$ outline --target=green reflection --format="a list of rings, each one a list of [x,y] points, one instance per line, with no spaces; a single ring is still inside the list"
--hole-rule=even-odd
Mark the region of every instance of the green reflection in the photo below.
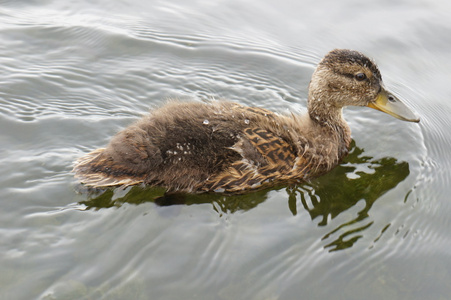
[[[351,247],[358,240],[363,236],[363,231],[373,225],[371,221],[365,221],[374,202],[387,192],[395,187],[409,175],[409,166],[407,162],[398,162],[395,158],[387,157],[376,160],[363,154],[363,149],[356,147],[353,141],[350,153],[341,165],[325,175],[310,182],[286,187],[288,198],[288,206],[291,213],[296,216],[299,209],[305,209],[310,215],[312,220],[320,219],[318,226],[328,226],[328,221],[334,218],[353,207],[360,201],[365,205],[356,215],[346,216],[347,221],[328,233],[323,239],[327,239],[337,232],[344,232],[336,239],[325,246],[330,252]],[[250,210],[266,200],[269,192],[284,187],[277,187],[256,191],[241,195],[207,194],[165,194],[165,190],[161,188],[130,187],[125,189],[91,190],[87,189],[83,191],[90,195],[88,200],[81,202],[89,209],[97,209],[113,207],[118,207],[125,203],[138,205],[147,202],[152,202],[160,206],[181,205],[211,204],[213,209],[220,215],[240,211]],[[381,235],[389,226],[388,224],[381,233]]]
[[[294,216],[298,213],[296,205],[298,196],[303,207],[310,215],[313,220],[320,218],[318,226],[326,226],[329,220],[336,217],[362,201],[365,205],[356,215],[327,234],[323,239],[329,238],[333,234],[351,225],[358,223],[358,227],[354,226],[342,234],[335,240],[326,246],[331,252],[351,247],[356,241],[362,237],[363,231],[371,226],[372,222],[364,222],[374,202],[387,192],[395,187],[410,174],[408,162],[399,162],[394,158],[387,157],[376,160],[363,155],[363,149],[356,147],[353,141],[351,151],[342,164],[327,174],[310,182],[287,189],[289,196],[289,207]],[[386,225],[382,233],[390,226]]]
[[[89,199],[80,203],[87,206],[88,209],[97,209],[113,207],[119,207],[124,203],[135,204],[135,205],[147,202],[152,202],[160,206],[206,204],[212,204],[212,208],[221,215],[225,213],[233,213],[242,210],[248,210],[254,208],[267,199],[267,193],[275,188],[265,189],[241,195],[207,194],[186,194],[182,193],[166,194],[164,188],[149,188],[136,186],[122,190],[118,189],[96,190],[86,190],[82,193],[89,193]]]

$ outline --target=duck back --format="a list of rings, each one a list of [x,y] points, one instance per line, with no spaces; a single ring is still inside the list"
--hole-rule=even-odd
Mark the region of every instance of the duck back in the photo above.
[[[236,192],[289,180],[302,180],[309,176],[322,172],[321,168],[333,167],[340,160],[333,149],[328,150],[333,157],[333,162],[324,166],[324,161],[315,161],[315,155],[308,155],[318,151],[305,136],[309,131],[303,133],[296,117],[281,116],[264,109],[248,107],[229,102],[219,102],[203,103],[191,102],[185,103],[171,102],[148,115],[115,135],[106,148],[98,149],[80,158],[73,169],[77,177],[88,186],[98,187],[141,184],[166,187],[168,191],[199,192],[215,191],[224,192]]]

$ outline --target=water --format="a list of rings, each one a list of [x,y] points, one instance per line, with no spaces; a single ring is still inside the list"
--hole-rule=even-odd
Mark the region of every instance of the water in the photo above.
[[[449,59],[451,5],[446,1],[384,2],[326,1],[190,1],[102,1],[70,2],[40,1],[3,1],[0,7],[0,154],[0,189],[2,196],[0,218],[0,299],[426,299],[448,299],[451,293],[450,224],[450,129],[451,63]],[[70,172],[74,160],[86,152],[105,145],[114,134],[146,112],[171,98],[226,99],[281,112],[305,110],[308,82],[318,60],[332,48],[350,48],[364,52],[378,61],[386,86],[420,114],[421,124],[405,123],[368,108],[348,108],[344,113],[353,131],[353,150],[342,164],[324,177],[295,187],[279,187],[238,196],[208,195],[189,195],[184,198],[161,197],[163,190],[135,188],[110,190],[102,194],[92,194],[77,185]]]

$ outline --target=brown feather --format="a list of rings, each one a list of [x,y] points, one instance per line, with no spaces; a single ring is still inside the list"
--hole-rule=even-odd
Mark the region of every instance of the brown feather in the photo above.
[[[328,164],[320,161],[315,152],[309,151],[305,139],[299,137],[308,133],[299,129],[300,124],[310,124],[298,118],[279,115],[263,109],[246,107],[235,103],[225,102],[200,103],[194,102],[182,103],[171,102],[120,132],[114,137],[106,148],[96,150],[84,156],[77,161],[74,168],[75,176],[88,186],[97,187],[123,185],[145,184],[164,186],[170,191],[186,191],[190,192],[213,191],[237,192],[285,180],[302,180],[315,174]],[[316,169],[306,167],[315,164]],[[318,149],[317,144],[310,149]],[[314,139],[310,143],[317,143]]]

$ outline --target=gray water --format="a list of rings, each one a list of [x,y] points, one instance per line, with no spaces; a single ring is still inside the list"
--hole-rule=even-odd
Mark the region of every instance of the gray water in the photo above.
[[[0,8],[0,206],[0,299],[449,299],[451,295],[450,181],[451,43],[451,2],[447,1],[240,1],[101,1],[2,1]],[[420,124],[403,122],[368,108],[347,108],[344,113],[353,131],[353,149],[344,162],[330,173],[312,182],[289,187],[282,186],[239,196],[207,195],[187,196],[181,203],[167,203],[159,189],[136,188],[93,194],[80,187],[70,172],[74,160],[95,148],[105,146],[115,133],[170,98],[201,100],[223,98],[284,113],[305,111],[308,81],[322,55],[335,48],[350,48],[363,52],[377,60],[386,85],[421,116]]]

